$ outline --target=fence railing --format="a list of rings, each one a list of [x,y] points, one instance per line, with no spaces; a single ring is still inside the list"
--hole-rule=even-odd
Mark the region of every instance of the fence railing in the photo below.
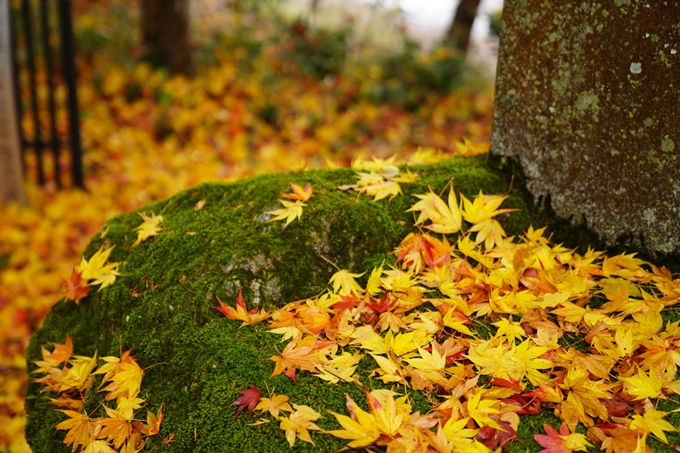
[[[22,151],[24,175],[30,180],[34,180],[39,184],[53,183],[59,188],[66,186],[83,188],[82,154],[80,136],[76,81],[75,51],[70,0],[16,0],[11,5],[11,44],[13,55],[17,117],[20,121],[19,132]]]

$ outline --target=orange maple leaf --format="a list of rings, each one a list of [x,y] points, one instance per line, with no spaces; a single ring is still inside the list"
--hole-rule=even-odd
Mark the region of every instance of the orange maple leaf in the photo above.
[[[67,446],[72,446],[73,452],[78,445],[85,446],[89,443],[92,436],[93,427],[86,413],[82,413],[69,410],[58,410],[66,415],[70,418],[60,423],[56,426],[56,430],[67,430],[64,442]]]
[[[96,423],[102,428],[97,438],[104,438],[109,442],[113,442],[114,447],[118,449],[127,441],[130,439],[132,432],[132,423],[121,413],[115,410],[105,407],[105,409],[108,417],[96,419]]]
[[[43,360],[49,364],[55,367],[61,363],[68,361],[72,354],[73,350],[72,338],[68,334],[63,345],[61,344],[53,343],[54,349],[52,353],[48,353],[44,348],[42,350]]]
[[[155,415],[151,412],[147,410],[147,424],[142,426],[142,433],[148,435],[154,435],[158,434],[160,430],[160,426],[164,417],[164,414],[161,406],[158,411]]]
[[[60,294],[64,295],[68,299],[73,300],[77,305],[80,300],[90,294],[90,289],[86,280],[82,278],[83,271],[77,272],[74,267],[68,281],[60,277],[66,290]]]
[[[253,325],[268,318],[271,315],[262,309],[259,313],[257,307],[249,311],[247,309],[242,293],[242,288],[239,288],[239,294],[236,300],[236,309],[229,306],[216,297],[221,306],[217,307],[212,307],[219,311],[228,318],[234,320],[239,320],[243,321],[243,325]]]
[[[418,273],[424,268],[423,263],[431,268],[443,266],[451,261],[450,254],[453,249],[446,239],[442,241],[428,235],[410,233],[400,244],[396,249],[396,253],[398,254],[396,262],[398,263],[403,260],[410,271]]]
[[[285,371],[285,375],[297,383],[296,378],[296,372],[297,368],[312,372],[316,371],[316,365],[321,362],[313,353],[317,346],[313,345],[297,346],[297,341],[293,340],[285,347],[280,356],[273,356],[268,359],[275,361],[275,368],[270,378],[278,375]]]
[[[294,193],[290,194],[280,193],[284,197],[290,199],[302,201],[308,201],[312,197],[313,193],[313,187],[309,183],[303,188],[296,184],[290,183],[291,188]]]

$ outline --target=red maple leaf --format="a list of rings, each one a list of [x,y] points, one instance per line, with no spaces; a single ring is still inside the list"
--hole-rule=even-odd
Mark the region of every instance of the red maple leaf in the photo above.
[[[560,436],[569,436],[570,431],[567,425],[563,423],[560,428],[559,432],[549,425],[544,423],[544,429],[547,434],[538,434],[534,435],[534,440],[541,446],[545,448],[538,453],[571,453],[572,450],[567,448],[566,444],[566,440]]]
[[[261,393],[259,389],[251,384],[250,389],[244,390],[239,392],[242,396],[236,399],[230,406],[239,406],[234,416],[235,417],[237,416],[247,407],[249,411],[249,415],[251,415],[256,406],[259,402],[261,397]]]
[[[518,415],[522,415],[531,414],[535,415],[540,413],[541,405],[541,400],[535,397],[528,399],[521,395],[516,394],[502,400],[504,403],[514,405],[521,408],[515,411]]]
[[[522,387],[520,383],[511,376],[507,379],[495,377],[491,380],[490,384],[496,386],[509,388],[522,391]]]
[[[376,303],[375,300],[369,297],[369,301],[365,304],[374,311],[378,313],[383,313],[388,311],[390,307],[390,302],[389,293],[385,292],[381,298],[380,302]]]
[[[607,399],[600,399],[599,401],[606,407],[609,417],[624,417],[628,412],[631,406],[624,402]]]
[[[483,441],[485,446],[491,450],[495,450],[499,446],[505,450],[506,450],[510,442],[514,439],[518,439],[516,435],[516,431],[512,428],[511,424],[492,415],[490,417],[500,425],[504,430],[500,430],[487,426],[482,427],[477,435],[477,438]]]
[[[350,296],[340,295],[342,302],[337,302],[332,305],[331,304],[331,308],[338,310],[342,310],[354,308],[359,301],[359,300],[354,292]]]
[[[220,304],[220,306],[211,307],[220,312],[228,318],[234,320],[239,320],[243,321],[243,325],[248,324],[253,325],[269,317],[269,314],[263,310],[258,313],[257,306],[251,310],[247,310],[246,304],[242,294],[242,288],[239,288],[239,294],[236,300],[236,309],[233,308],[227,305],[217,297],[216,298]]]

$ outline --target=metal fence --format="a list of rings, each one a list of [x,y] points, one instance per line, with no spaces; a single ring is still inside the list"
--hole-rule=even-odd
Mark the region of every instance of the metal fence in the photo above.
[[[39,184],[53,183],[59,188],[66,186],[84,188],[76,84],[75,50],[70,0],[17,0],[11,3],[11,44],[14,63],[14,87],[25,177],[34,180]]]

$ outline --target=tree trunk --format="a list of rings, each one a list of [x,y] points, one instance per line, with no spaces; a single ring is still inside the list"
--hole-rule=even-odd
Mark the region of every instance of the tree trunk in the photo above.
[[[12,69],[14,64],[11,54],[10,29],[10,9],[8,1],[0,0],[0,203],[14,202],[25,203],[21,158],[21,151],[14,95],[14,87]]]
[[[480,0],[461,0],[458,6],[453,20],[446,34],[446,40],[462,53],[463,57],[467,53],[469,45],[471,31],[477,12]]]
[[[555,212],[561,217],[585,222],[608,243],[630,244],[646,252],[680,253],[680,89],[680,37],[677,26],[680,21],[680,4],[676,2],[654,2],[653,7],[641,2],[596,0],[584,2],[580,0],[506,0],[504,11],[497,76],[491,151],[494,155],[511,157],[520,163],[527,178],[528,187],[535,197],[548,197]]]
[[[157,66],[167,67],[174,74],[189,74],[191,70],[189,31],[189,0],[141,0],[141,16],[142,44],[145,50],[145,59]]]

